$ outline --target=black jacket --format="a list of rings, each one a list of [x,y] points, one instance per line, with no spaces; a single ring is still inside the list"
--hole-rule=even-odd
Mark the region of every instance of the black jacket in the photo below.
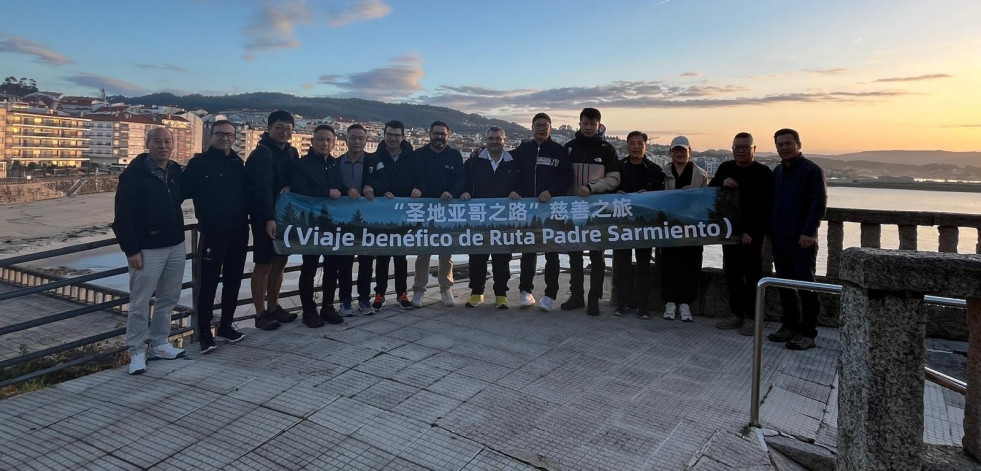
[[[134,255],[144,249],[170,247],[185,241],[181,192],[182,168],[172,160],[168,163],[166,184],[151,172],[146,161],[151,158],[146,152],[134,158],[120,176],[115,196],[115,211],[114,220],[111,227],[123,252],[128,256]]]
[[[448,192],[455,198],[459,197],[463,190],[465,175],[462,156],[459,151],[447,145],[440,153],[434,152],[429,144],[415,151],[419,159],[423,174],[422,187],[418,187],[422,192],[422,196],[428,198],[439,198],[444,191]]]
[[[571,160],[574,177],[570,187],[570,195],[578,195],[579,186],[588,186],[592,194],[610,193],[615,191],[619,185],[619,160],[615,148],[598,134],[588,138],[577,131],[575,137],[564,145]]]
[[[643,159],[642,163],[643,169],[629,162],[629,156],[619,161],[619,166],[620,178],[618,190],[627,193],[634,193],[642,190],[649,191],[663,190],[665,187],[665,175],[662,169],[652,161],[648,159]]]
[[[730,160],[721,164],[710,182],[709,186],[722,186],[726,178],[733,178],[738,184],[740,219],[735,229],[736,234],[748,234],[755,240],[759,240],[770,231],[770,220],[773,201],[773,173],[767,166],[755,161],[746,167],[739,167],[735,161]]]
[[[518,191],[521,184],[518,163],[506,150],[503,155],[496,171],[493,168],[489,153],[486,149],[476,157],[472,157],[465,162],[465,182],[463,192],[470,193],[472,198],[507,198],[512,191]]]
[[[319,155],[311,147],[306,155],[295,163],[289,191],[302,195],[327,197],[331,189],[339,189],[339,179],[336,171],[337,159],[332,157]]]
[[[781,164],[774,170],[774,200],[771,224],[771,238],[774,243],[796,243],[801,235],[816,237],[818,229],[826,211],[827,201],[827,190],[823,171],[819,166],[801,155],[791,161],[789,165]]]
[[[375,170],[365,175],[366,184],[373,187],[377,196],[389,191],[396,197],[409,197],[413,188],[422,188],[422,166],[418,156],[409,143],[402,140],[400,156],[397,163],[382,142],[374,154],[376,159],[374,163]]]
[[[264,133],[257,146],[250,154],[245,164],[251,194],[250,209],[253,224],[263,225],[268,221],[275,219],[275,201],[281,190],[290,184],[293,168],[299,157],[297,150],[288,144],[282,149],[269,137],[268,133]]]
[[[249,208],[249,194],[244,163],[239,155],[233,150],[227,155],[211,146],[205,153],[196,154],[187,164],[182,175],[182,199],[192,199],[198,223],[202,231],[214,231],[229,230],[242,227],[248,224]]]
[[[522,197],[528,197],[537,198],[540,193],[547,190],[553,197],[566,195],[573,178],[572,164],[569,155],[564,146],[548,138],[540,146],[534,139],[526,141],[521,144],[511,152],[519,167],[521,178],[521,185],[518,191]]]

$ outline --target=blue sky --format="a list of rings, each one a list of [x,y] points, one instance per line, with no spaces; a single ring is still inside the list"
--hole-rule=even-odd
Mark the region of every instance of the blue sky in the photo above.
[[[212,94],[276,91],[308,96],[354,97],[433,104],[526,123],[536,111],[550,111],[556,124],[575,124],[582,106],[600,107],[612,135],[639,129],[667,142],[675,134],[689,134],[696,149],[728,147],[732,135],[743,129],[765,137],[781,126],[797,127],[805,140],[805,152],[843,152],[867,149],[922,149],[981,150],[981,52],[981,2],[974,0],[874,0],[852,1],[732,0],[471,2],[376,0],[252,0],[118,1],[82,2],[40,1],[5,3],[0,32],[0,74],[35,78],[43,89],[93,96],[103,84],[110,94],[135,95],[159,91]],[[772,150],[768,139],[758,139],[760,150]]]

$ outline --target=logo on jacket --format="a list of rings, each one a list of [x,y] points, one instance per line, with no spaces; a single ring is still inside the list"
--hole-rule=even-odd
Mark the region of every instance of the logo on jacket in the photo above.
[[[603,159],[600,157],[594,157],[593,160],[594,162],[601,163],[603,162]]]

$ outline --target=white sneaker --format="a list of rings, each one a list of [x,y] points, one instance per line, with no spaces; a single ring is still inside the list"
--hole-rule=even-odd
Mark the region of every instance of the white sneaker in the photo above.
[[[538,307],[542,310],[546,312],[550,312],[553,304],[555,300],[552,297],[544,296],[538,304]]]
[[[129,367],[128,373],[131,375],[137,375],[142,374],[146,372],[146,353],[140,352],[141,353],[131,354],[131,361]]]
[[[159,359],[172,360],[180,357],[184,355],[186,351],[174,347],[169,343],[165,343],[151,348],[152,357]]]
[[[668,302],[665,306],[665,311],[663,315],[664,319],[670,320],[674,320],[675,318],[676,305],[672,302]]]
[[[679,305],[679,311],[681,320],[687,322],[693,322],[693,320],[689,305],[684,303]]]
[[[441,291],[441,297],[443,302],[445,306],[450,307],[455,306],[455,301],[453,295],[452,290]]]
[[[534,296],[530,293],[525,291],[521,291],[519,295],[519,308],[525,308],[530,307],[536,303]]]
[[[423,302],[424,292],[414,292],[411,299],[410,303],[413,307],[417,308],[421,308],[423,305],[422,300]]]

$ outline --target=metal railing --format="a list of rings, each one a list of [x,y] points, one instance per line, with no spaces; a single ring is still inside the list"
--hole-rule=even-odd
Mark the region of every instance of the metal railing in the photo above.
[[[750,426],[760,427],[759,415],[762,368],[762,353],[764,321],[765,295],[767,287],[802,289],[802,290],[840,294],[843,289],[841,285],[787,279],[772,277],[764,277],[757,283],[756,299],[754,317],[754,338],[750,422]],[[966,383],[925,366],[926,379],[939,385],[961,394],[966,394]],[[950,307],[965,308],[966,300],[934,296],[924,296],[924,301],[929,304]]]

